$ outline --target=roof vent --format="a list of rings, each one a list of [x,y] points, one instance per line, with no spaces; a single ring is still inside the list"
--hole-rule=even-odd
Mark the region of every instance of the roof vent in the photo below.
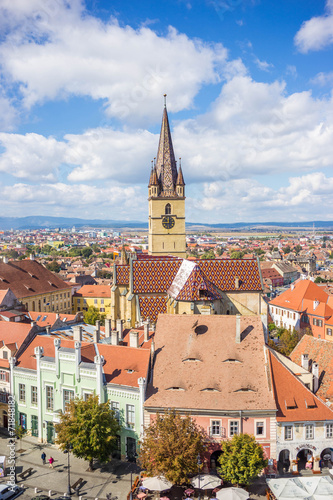
[[[172,386],[166,389],[166,390],[181,391],[185,391],[185,389],[181,387],[177,386]]]
[[[220,390],[216,388],[212,387],[209,387],[202,389],[201,393],[202,392],[220,392]]]
[[[233,391],[237,393],[242,392],[242,393],[247,392],[255,392],[254,390],[248,387],[245,387],[241,388],[237,390]]]
[[[225,363],[227,362],[232,363],[241,363],[243,362],[239,360],[234,358],[230,358],[226,359],[222,362]]]

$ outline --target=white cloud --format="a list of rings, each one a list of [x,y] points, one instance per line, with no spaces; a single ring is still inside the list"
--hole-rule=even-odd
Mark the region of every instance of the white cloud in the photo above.
[[[11,186],[3,186],[1,190],[2,194],[2,202],[6,204],[6,215],[22,216],[27,215],[27,210],[31,213],[37,213],[45,215],[68,216],[70,211],[71,216],[84,218],[121,219],[135,218],[129,211],[134,210],[137,219],[146,220],[146,196],[142,195],[140,188],[114,186],[108,184],[100,188],[87,184],[69,185],[62,183],[33,185],[18,183]]]
[[[204,184],[203,200],[190,201],[195,209],[199,214],[202,210],[206,212],[206,216],[200,216],[206,221],[209,217],[210,222],[253,221],[273,221],[310,220],[317,218],[323,218],[321,207],[325,206],[326,210],[324,220],[333,220],[333,211],[330,200],[333,194],[333,177],[327,177],[322,173],[318,172],[303,176],[290,178],[288,186],[275,189],[267,187],[255,180],[245,179],[231,180],[227,182],[218,181]]]
[[[12,82],[19,83],[24,105],[28,108],[37,103],[73,95],[105,100],[105,110],[109,116],[136,121],[149,115],[157,118],[163,93],[167,92],[170,97],[170,110],[176,111],[191,107],[195,96],[203,84],[219,82],[223,71],[230,71],[226,49],[220,44],[210,44],[188,38],[171,27],[163,37],[147,27],[136,30],[128,26],[122,27],[113,19],[105,23],[83,12],[80,2],[70,1],[70,8],[63,0],[56,0],[53,10],[48,3],[48,10],[43,17],[42,2],[34,1],[30,13],[23,2],[14,2],[13,7],[7,0],[5,7],[1,6],[0,12],[14,13],[14,18],[19,25],[7,38],[0,48],[0,58],[8,85]],[[20,5],[17,13],[14,6]],[[27,22],[32,19],[32,26]],[[233,63],[232,72],[236,69]]]
[[[315,77],[311,79],[311,83],[315,85],[325,86],[327,85],[332,86],[333,84],[333,71],[331,72],[326,72],[328,73],[322,72],[318,73]]]
[[[272,67],[273,69],[274,65],[266,61],[262,61],[257,58],[255,58],[255,63],[260,70],[268,72]]]
[[[40,135],[32,133],[24,135],[0,133],[0,141],[5,150],[0,157],[0,171],[10,174],[18,178],[27,178],[32,181],[52,181],[56,179],[56,172],[61,163],[63,162],[65,147],[63,143],[58,142],[52,137],[46,138]]]
[[[314,17],[303,23],[300,29],[296,34],[294,40],[296,46],[301,53],[306,53],[312,50],[316,51],[321,50],[333,43],[333,0],[327,0],[326,5],[326,14],[318,17]]]

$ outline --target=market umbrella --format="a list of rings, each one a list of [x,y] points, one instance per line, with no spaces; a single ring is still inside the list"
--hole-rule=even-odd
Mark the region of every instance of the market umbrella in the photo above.
[[[314,497],[318,497],[319,500],[319,496],[323,496],[323,497],[327,496],[327,498],[333,498],[333,483],[332,479],[328,476],[315,476],[313,477],[302,477],[298,478],[303,487],[305,488],[309,495],[313,495]]]
[[[153,491],[163,491],[171,488],[172,487],[172,483],[162,476],[158,477],[159,476],[156,476],[152,477],[148,477],[143,479],[142,481],[142,485],[146,488]]]
[[[277,499],[286,498],[295,498],[300,499],[305,498],[310,496],[310,495],[303,486],[298,480],[298,478],[275,478],[266,480],[269,487]]]
[[[191,483],[194,488],[199,488],[203,490],[209,489],[213,489],[217,487],[221,486],[222,480],[218,477],[214,475],[207,474],[204,474],[196,476],[195,477],[191,479]]]
[[[249,493],[245,490],[241,488],[231,487],[227,488],[223,488],[217,492],[216,497],[220,500],[247,500],[249,497]]]

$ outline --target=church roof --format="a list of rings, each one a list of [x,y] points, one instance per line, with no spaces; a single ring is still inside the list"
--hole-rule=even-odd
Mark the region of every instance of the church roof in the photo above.
[[[176,183],[178,185],[184,186],[185,184],[182,171],[181,166],[179,166],[178,175]]]
[[[140,316],[145,320],[149,318],[151,322],[156,322],[159,314],[165,314],[167,311],[167,296],[159,296],[153,295],[155,296],[140,296],[139,299]]]
[[[198,264],[184,259],[175,277],[171,286],[167,292],[172,298],[178,301],[185,301],[214,300],[222,298],[219,293],[204,275]]]
[[[167,110],[164,106],[162,122],[156,164],[156,170],[158,181],[160,182],[162,194],[166,196],[175,194],[174,191],[177,180],[177,169],[173,147],[169,124]]]
[[[237,291],[241,292],[262,290],[259,266],[256,259],[209,259],[205,260],[199,260],[196,262],[204,276],[209,282],[220,290],[225,291]],[[184,259],[177,259],[165,257],[157,260],[137,260],[133,261],[133,293],[166,293],[170,287]],[[119,274],[117,265],[117,284],[120,284],[118,280]]]

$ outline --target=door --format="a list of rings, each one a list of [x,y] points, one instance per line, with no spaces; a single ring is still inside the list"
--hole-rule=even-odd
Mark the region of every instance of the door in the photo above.
[[[51,422],[47,422],[47,442],[50,443],[54,443],[55,432],[53,423]]]
[[[33,436],[38,437],[38,416],[32,415],[31,420],[32,437]]]
[[[128,437],[127,436],[126,445],[126,453],[128,461],[133,462],[137,461],[136,460],[136,441],[134,438]]]

